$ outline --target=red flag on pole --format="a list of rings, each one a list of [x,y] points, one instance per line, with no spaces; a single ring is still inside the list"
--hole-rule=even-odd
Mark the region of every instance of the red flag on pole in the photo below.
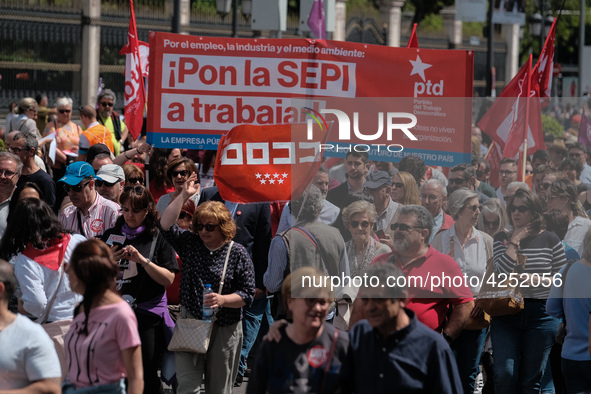
[[[324,9],[324,5],[322,0],[315,0],[308,18],[307,23],[310,29],[317,39],[326,39],[325,16]]]
[[[141,60],[141,54],[138,40],[133,0],[130,0],[131,11],[127,43],[120,52],[120,54],[126,54],[125,83],[125,96],[124,111],[126,124],[133,138],[137,139],[140,134],[142,126],[145,102],[145,90]]]
[[[416,31],[417,24],[415,23],[413,26],[412,32],[407,45],[407,48],[419,48],[418,40],[417,36]]]
[[[529,60],[505,88],[477,125],[494,140],[500,147],[504,157],[515,157],[519,152],[526,137],[528,141],[527,153],[531,154],[539,149],[545,149],[541,118],[540,100],[534,98],[539,97],[536,81],[531,81],[532,74],[531,67],[531,55]],[[529,96],[533,100],[526,100]]]
[[[542,99],[551,97],[551,92],[553,69],[554,60],[555,39],[556,25],[558,18],[555,18],[545,42],[536,65],[538,66],[537,70],[534,74],[533,80],[539,85],[539,94]]]
[[[314,124],[314,141],[307,140],[307,124],[251,125],[244,124],[234,127],[219,142],[214,173],[214,178],[222,198],[227,201],[245,203],[275,201],[287,201],[298,198],[312,180],[321,164],[322,156],[321,145],[326,143],[328,132],[325,128]]]

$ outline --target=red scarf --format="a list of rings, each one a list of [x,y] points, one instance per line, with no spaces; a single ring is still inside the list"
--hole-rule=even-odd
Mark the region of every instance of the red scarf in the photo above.
[[[64,234],[62,238],[55,238],[49,241],[48,240],[49,246],[42,250],[36,248],[29,242],[22,254],[38,263],[39,264],[55,271],[58,271],[64,258],[65,252],[71,238],[70,234]]]

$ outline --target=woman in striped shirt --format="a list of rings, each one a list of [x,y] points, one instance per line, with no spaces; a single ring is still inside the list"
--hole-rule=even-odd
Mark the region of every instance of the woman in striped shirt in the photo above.
[[[529,190],[518,190],[510,200],[507,208],[510,223],[514,229],[512,233],[500,232],[495,236],[494,249],[495,279],[498,286],[507,286],[516,279],[522,288],[525,304],[524,310],[516,314],[494,317],[491,323],[491,332],[494,360],[495,392],[504,393],[539,393],[542,378],[558,326],[558,320],[545,313],[545,306],[553,279],[566,262],[564,249],[561,242],[555,234],[544,230],[541,200]],[[525,267],[517,266],[517,254],[527,257]]]

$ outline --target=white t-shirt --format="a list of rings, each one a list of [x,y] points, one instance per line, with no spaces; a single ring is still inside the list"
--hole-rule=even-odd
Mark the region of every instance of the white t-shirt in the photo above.
[[[19,389],[23,388],[38,380],[53,378],[61,378],[60,362],[56,353],[53,342],[43,328],[22,315],[17,315],[16,320],[0,332],[0,380],[0,389],[4,390]]]

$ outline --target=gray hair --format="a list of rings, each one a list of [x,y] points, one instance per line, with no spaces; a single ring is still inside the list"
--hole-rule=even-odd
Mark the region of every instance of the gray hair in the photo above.
[[[73,101],[71,98],[65,97],[61,97],[63,98],[58,99],[56,103],[56,106],[59,110],[59,108],[63,108],[68,106],[72,107],[73,105]]]
[[[36,151],[38,147],[38,142],[36,137],[33,133],[24,132],[20,131],[22,132],[18,132],[13,138],[13,141],[18,141],[22,139],[26,140],[25,141],[25,147],[28,149],[34,148]]]
[[[466,205],[467,201],[468,201],[474,198],[478,198],[478,194],[475,192],[466,188],[461,188],[456,190],[452,193],[448,199],[448,205],[449,213],[455,221],[458,219],[459,214]]]
[[[506,227],[508,220],[505,205],[497,198],[490,198],[482,204],[482,208],[481,213],[478,219],[477,225],[477,229],[481,231],[485,232],[484,219],[484,213],[496,215],[499,219],[499,227],[496,229],[495,234],[502,230]]]
[[[370,223],[375,223],[377,215],[374,204],[364,200],[360,200],[352,203],[346,207],[342,211],[342,215],[343,223],[347,226],[351,220],[351,216],[358,214],[367,214]]]
[[[447,197],[447,189],[445,184],[441,180],[434,178],[432,178],[423,183],[423,184],[420,188],[419,192],[422,193],[423,186],[430,185],[438,186],[441,191],[443,197]]]
[[[296,217],[297,223],[308,223],[316,221],[323,207],[324,200],[321,192],[315,185],[309,185],[298,199],[291,201],[290,206],[291,213]]]
[[[520,189],[525,190],[530,190],[529,186],[528,184],[524,182],[514,181],[515,182],[511,182],[507,187],[507,191],[512,190],[514,192]]]
[[[433,230],[434,221],[432,216],[426,208],[420,205],[406,205],[399,208],[400,212],[400,215],[407,215],[411,214],[415,215],[416,219],[416,227],[427,229],[429,230],[429,232],[425,242],[428,246],[431,234]]]
[[[18,156],[12,153],[6,151],[2,151],[1,153],[0,151],[0,162],[5,161],[13,161],[16,165],[16,171],[19,176],[23,173],[22,172],[23,164]]]
[[[114,92],[110,89],[104,89],[97,97],[97,102],[99,102],[104,98],[110,98],[113,102],[114,105],[116,102],[116,96]]]

